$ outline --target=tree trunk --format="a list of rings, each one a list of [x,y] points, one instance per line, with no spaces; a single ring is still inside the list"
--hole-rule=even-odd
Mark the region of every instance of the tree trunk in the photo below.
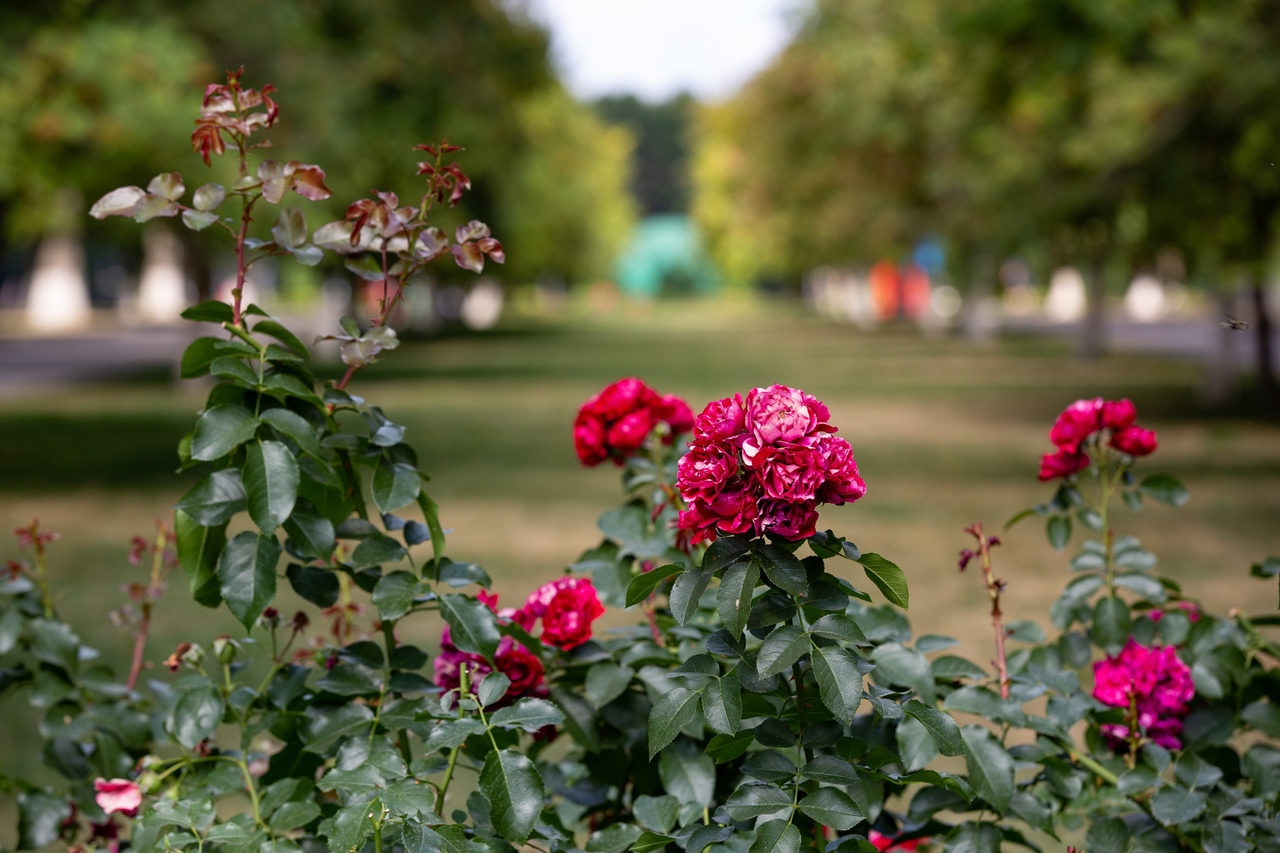
[[[1104,271],[1105,263],[1102,254],[1092,258],[1089,267],[1089,277],[1087,283],[1087,303],[1081,331],[1080,356],[1087,360],[1095,360],[1103,355],[1105,348],[1105,282]]]
[[[1273,358],[1271,324],[1266,302],[1266,285],[1264,272],[1260,269],[1253,273],[1250,284],[1252,293],[1257,351],[1256,359],[1257,373],[1257,386],[1259,409],[1266,414],[1274,414],[1280,411],[1280,398],[1277,394],[1277,385]]]

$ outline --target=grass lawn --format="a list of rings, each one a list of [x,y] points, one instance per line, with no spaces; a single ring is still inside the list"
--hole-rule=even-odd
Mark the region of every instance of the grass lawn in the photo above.
[[[863,333],[801,316],[790,304],[695,303],[656,306],[639,316],[580,319],[404,346],[358,377],[351,387],[407,426],[442,510],[452,557],[485,565],[505,603],[515,603],[598,541],[594,518],[619,500],[613,466],[583,470],[573,453],[569,427],[580,402],[622,375],[639,375],[661,391],[682,394],[697,412],[709,400],[777,382],[803,387],[830,405],[833,421],[853,445],[870,491],[857,505],[825,510],[822,524],[900,563],[911,581],[913,621],[921,632],[956,635],[975,661],[991,656],[985,592],[977,575],[957,573],[955,555],[970,543],[961,528],[978,519],[995,531],[1015,512],[1052,494],[1035,476],[1053,418],[1070,401],[1085,396],[1130,397],[1138,407],[1140,424],[1158,430],[1161,450],[1139,470],[1168,470],[1184,479],[1194,499],[1180,511],[1154,504],[1138,516],[1119,510],[1117,528],[1139,535],[1161,557],[1163,569],[1215,609],[1271,610],[1276,589],[1247,577],[1249,563],[1280,551],[1280,427],[1203,412],[1195,402],[1202,374],[1196,364],[1121,355],[1086,364],[1072,358],[1065,344],[1035,338],[980,346],[900,328]],[[173,476],[175,443],[190,426],[207,387],[154,377],[0,405],[0,531],[36,518],[63,538],[52,546],[54,582],[85,639],[123,663],[129,640],[106,616],[124,600],[118,586],[144,574],[126,561],[130,536],[148,533],[192,480]],[[1032,518],[1009,531],[995,554],[997,574],[1007,580],[1006,618],[1032,618],[1047,626],[1047,607],[1069,576],[1068,556],[1048,548],[1040,521]],[[205,640],[218,633],[243,633],[225,611],[205,611],[186,600],[185,582],[177,576],[157,615],[151,660],[162,660],[179,640]],[[439,630],[435,624],[409,628],[406,635],[426,641]],[[19,556],[11,539],[0,557]]]

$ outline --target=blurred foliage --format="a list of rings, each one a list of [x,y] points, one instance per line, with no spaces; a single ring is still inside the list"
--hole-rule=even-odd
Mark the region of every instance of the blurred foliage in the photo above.
[[[27,243],[45,230],[53,188],[74,186],[89,200],[127,178],[196,166],[196,154],[174,158],[172,143],[186,135],[197,106],[192,85],[221,82],[222,70],[245,66],[247,85],[275,84],[284,117],[275,134],[278,145],[328,170],[337,200],[349,201],[374,187],[399,191],[407,199],[420,189],[400,179],[413,160],[412,143],[442,137],[474,149],[467,171],[480,189],[458,211],[458,220],[485,219],[511,251],[510,277],[531,278],[544,268],[575,276],[591,268],[626,236],[626,166],[618,137],[591,132],[593,113],[565,97],[549,63],[547,33],[520,13],[492,0],[442,0],[427,7],[404,0],[382,0],[356,5],[329,0],[283,0],[265,5],[247,0],[207,0],[178,4],[149,0],[62,1],[7,8],[0,44],[0,217],[8,239]],[[571,150],[580,169],[560,169],[557,181],[537,180],[538,196],[503,189],[503,180],[527,181]],[[527,224],[543,217],[575,239],[534,245],[547,236]],[[328,214],[336,219],[342,208],[336,200]]]
[[[692,97],[685,92],[661,103],[650,103],[630,95],[606,96],[595,103],[596,111],[609,123],[626,127],[636,138],[631,190],[646,215],[669,213],[686,213],[689,209],[689,126],[695,107]]]
[[[963,259],[981,252],[1031,251],[1056,264],[1104,254],[1123,256],[1130,265],[1151,264],[1160,247],[1176,245],[1202,273],[1211,262],[1257,263],[1273,245],[1280,176],[1273,163],[1280,140],[1280,109],[1274,97],[1280,78],[1280,6],[1267,0],[1215,4],[1204,0],[1134,0],[1106,5],[1063,0],[817,0],[794,42],[734,99],[698,117],[694,210],[731,278],[798,274],[818,264],[845,264],[900,254],[926,232],[945,234]]]

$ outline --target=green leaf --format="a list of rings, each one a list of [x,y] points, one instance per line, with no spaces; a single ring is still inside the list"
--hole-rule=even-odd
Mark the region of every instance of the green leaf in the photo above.
[[[216,572],[219,557],[226,544],[226,525],[208,526],[201,525],[181,509],[175,509],[174,525],[179,561],[188,578],[190,591],[195,601],[206,607],[217,607],[222,600]]]
[[[250,444],[246,450],[246,458],[242,474],[243,482],[247,494],[249,514],[263,534],[272,534],[292,512],[296,502],[299,483],[299,472],[295,458],[287,446],[277,441],[267,440]]]
[[[626,590],[625,606],[629,608],[647,599],[664,580],[683,571],[684,567],[678,564],[667,564],[642,573],[631,579]]]
[[[904,768],[909,772],[919,771],[939,756],[939,752],[924,726],[917,720],[911,717],[906,717],[898,722],[895,733],[898,750]]]
[[[737,679],[731,676],[714,679],[701,690],[703,712],[709,726],[715,731],[726,734],[733,734],[741,724],[742,711],[741,685]]]
[[[304,737],[305,749],[310,752],[323,753],[337,743],[348,738],[368,735],[373,722],[373,711],[366,705],[349,703],[328,709],[314,709],[304,720]]]
[[[597,716],[594,709],[588,701],[577,693],[561,687],[551,687],[551,698],[565,714],[565,727],[575,742],[590,752],[598,752],[600,748],[600,736]]]
[[[810,638],[799,626],[785,625],[771,633],[765,638],[760,648],[757,661],[757,668],[762,678],[780,673],[799,661],[812,648]]]
[[[668,795],[657,796],[641,795],[635,799],[632,810],[638,823],[643,827],[656,833],[669,833],[675,825],[679,810],[680,802],[676,797]]]
[[[791,807],[792,799],[791,795],[774,785],[749,783],[740,786],[724,803],[724,808],[734,821],[752,820],[763,815],[769,815]]]
[[[383,513],[391,512],[412,503],[417,499],[420,488],[418,472],[413,466],[403,463],[389,463],[384,455],[375,468],[372,480],[372,493],[376,504]]]
[[[587,853],[621,853],[626,850],[631,849],[633,844],[639,839],[643,832],[639,827],[631,824],[617,823],[603,830],[596,831],[591,833],[584,848]]]
[[[221,594],[232,613],[249,629],[274,598],[276,587],[275,569],[281,553],[281,546],[273,536],[261,536],[250,531],[239,533],[227,544],[218,563],[217,572]]]
[[[446,721],[433,728],[425,741],[424,748],[427,752],[452,749],[461,745],[470,736],[483,733],[486,728],[476,718],[464,718]]]
[[[60,667],[70,675],[74,675],[78,668],[80,640],[68,623],[51,619],[37,618],[27,623],[31,641],[30,650],[32,655],[41,662]]]
[[[291,802],[286,803],[270,816],[268,824],[273,831],[284,832],[302,827],[321,815],[319,807],[312,801]]]
[[[834,828],[840,831],[848,830],[861,821],[865,820],[866,816],[854,801],[840,789],[825,787],[812,792],[800,800],[798,808],[804,814],[822,825]]]
[[[808,576],[803,564],[791,551],[778,545],[767,544],[759,547],[759,553],[762,559],[762,567],[766,576],[775,586],[792,595],[803,596],[808,592]]]
[[[933,704],[936,694],[932,670],[927,659],[917,650],[907,648],[898,643],[886,643],[872,653],[871,658],[877,667],[872,674],[875,681],[884,686],[898,685],[912,688],[925,703]]]
[[[231,356],[219,356],[210,363],[210,374],[215,377],[231,379],[233,383],[245,388],[256,389],[260,386],[259,376],[254,370],[240,358]]]
[[[184,319],[199,322],[212,322],[217,323],[232,322],[234,318],[232,306],[228,303],[216,300],[207,300],[189,307],[181,312],[180,316]],[[204,340],[217,340],[211,338],[207,338]],[[207,209],[200,208],[198,204],[196,209]]]
[[[212,461],[223,457],[240,445],[254,438],[260,422],[247,409],[237,404],[220,404],[205,410],[197,420],[191,444],[191,458],[202,461]]]
[[[909,607],[909,591],[905,573],[895,564],[876,553],[865,553],[856,561],[863,565],[866,575],[879,589],[889,602],[905,609]]]
[[[863,690],[863,677],[852,654],[837,646],[815,647],[811,656],[811,665],[818,684],[821,701],[835,717],[846,725],[851,725],[862,700]]]
[[[708,808],[713,800],[716,782],[715,766],[710,757],[703,754],[698,746],[687,739],[682,739],[663,751],[659,759],[659,776],[666,792],[685,803],[691,803]]]
[[[1013,762],[1007,751],[995,740],[987,729],[979,726],[966,726],[961,732],[965,753],[969,781],[976,792],[999,812],[1006,810],[1014,789]]]
[[[288,249],[294,249],[305,244],[308,236],[308,231],[304,214],[299,208],[293,207],[283,208],[271,230],[274,242],[280,247]]]
[[[800,769],[800,773],[803,778],[841,786],[848,786],[854,783],[858,778],[857,769],[849,762],[836,756],[824,755],[817,755]]]
[[[545,796],[542,781],[532,762],[525,756],[511,750],[493,750],[486,758],[479,779],[479,788],[491,805],[490,818],[494,826],[505,839],[520,844],[527,840],[543,808]]]
[[[217,214],[210,212],[203,212],[191,210],[183,210],[181,216],[184,226],[193,231],[200,231],[215,223],[218,219]]]
[[[721,536],[709,546],[703,558],[700,568],[713,574],[727,568],[750,551],[750,540],[740,536]]]
[[[489,707],[504,697],[511,686],[511,680],[501,672],[495,671],[487,674],[480,680],[477,691],[477,699],[482,707]]]
[[[726,630],[736,637],[741,637],[746,626],[755,589],[759,582],[760,570],[758,563],[752,560],[740,560],[725,570],[717,591],[717,611]]]
[[[1182,482],[1175,476],[1163,473],[1155,473],[1143,478],[1138,485],[1138,491],[1162,503],[1175,507],[1179,507],[1187,503],[1190,499],[1190,493]]]
[[[674,617],[680,625],[685,625],[697,611],[699,601],[713,575],[704,568],[685,572],[677,577],[669,597],[670,608]]]
[[[1096,642],[1112,654],[1118,653],[1128,640],[1132,630],[1132,621],[1128,605],[1117,597],[1103,597],[1096,604],[1093,617],[1092,635]]]
[[[1206,797],[1201,793],[1174,786],[1169,786],[1160,789],[1151,800],[1151,810],[1155,817],[1166,826],[1170,826],[1195,820],[1205,811]]]
[[[959,727],[953,718],[944,711],[929,707],[917,700],[912,699],[903,704],[903,711],[908,715],[918,720],[925,728],[941,753],[947,756],[959,756],[964,754],[964,745]]]
[[[798,853],[801,842],[801,835],[799,830],[794,824],[781,820],[773,820],[765,823],[757,828],[756,838],[747,853]]]
[[[700,694],[682,687],[675,687],[662,696],[653,706],[649,715],[648,747],[650,760],[660,751],[672,742],[684,726],[688,725],[695,718]]]
[[[394,620],[402,617],[412,608],[418,589],[418,579],[411,573],[404,571],[396,571],[384,575],[375,586],[372,595],[372,602],[378,610],[381,618],[385,620]]]
[[[71,815],[72,802],[65,796],[55,796],[39,791],[26,791],[18,795],[19,814],[18,831],[18,848],[25,850],[31,850],[44,848],[58,839],[63,825]]]
[[[809,631],[812,635],[832,639],[861,647],[870,647],[871,644],[861,629],[853,619],[844,613],[833,613],[822,617],[811,624]]]
[[[491,725],[496,727],[519,728],[530,733],[534,733],[547,726],[558,726],[563,724],[565,716],[553,703],[545,699],[526,697],[517,701],[514,705],[499,709],[490,718]]]
[[[281,324],[274,320],[268,319],[256,323],[252,330],[256,334],[264,334],[274,338],[299,355],[305,358],[309,357],[308,349],[298,337]]]
[[[233,468],[212,472],[189,490],[177,503],[177,508],[202,527],[212,527],[225,524],[230,518],[247,507],[247,499],[242,483],[240,471]]]
[[[322,460],[322,451],[316,431],[308,421],[299,415],[285,408],[272,408],[264,411],[258,416],[260,420],[268,424],[280,434],[293,440],[303,452]]]
[[[636,853],[652,853],[664,849],[674,840],[668,836],[656,833],[646,830],[639,837],[629,848]]]
[[[439,521],[439,507],[425,491],[420,491],[417,500],[419,506],[423,513],[425,523],[430,531],[433,550],[433,555],[437,562],[444,558],[445,535]]]
[[[484,604],[472,598],[461,595],[447,594],[439,598],[440,614],[450,626],[452,641],[460,650],[480,654],[491,660],[501,639],[494,613]]]
[[[946,836],[946,853],[998,853],[1002,848],[1001,844],[1003,836],[1000,827],[992,823],[969,821],[958,826]]]
[[[221,693],[214,685],[207,682],[184,691],[179,695],[168,716],[167,727],[179,744],[188,749],[194,749],[200,742],[213,735],[221,721],[225,709]]]
[[[1069,542],[1072,532],[1072,522],[1069,515],[1053,515],[1046,521],[1046,534],[1051,545],[1056,550],[1062,550]]]
[[[585,683],[587,696],[598,711],[626,691],[634,674],[634,669],[609,661],[593,664],[587,672]]]
[[[291,563],[285,572],[291,586],[300,597],[309,602],[323,608],[329,607],[336,603],[340,590],[340,583],[334,571]]]
[[[288,544],[292,552],[303,558],[323,560],[327,562],[332,555],[336,543],[334,526],[328,518],[313,510],[305,503],[294,509],[283,525],[288,537]]]
[[[706,748],[706,755],[716,763],[722,763],[737,760],[755,740],[754,729],[746,729],[730,735],[718,734],[708,741]]]

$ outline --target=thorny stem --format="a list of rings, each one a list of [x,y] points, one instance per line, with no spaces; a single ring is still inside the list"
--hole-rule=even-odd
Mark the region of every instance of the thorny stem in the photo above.
[[[1003,623],[1003,616],[1000,604],[1000,595],[1005,585],[1004,581],[995,578],[989,548],[1000,541],[996,537],[986,537],[981,522],[976,522],[966,529],[977,540],[978,550],[983,576],[991,603],[991,617],[995,640],[996,652],[995,664],[997,668],[1001,699],[1008,699],[1010,692],[1010,681],[1008,673],[1006,648],[1005,644],[1008,633]]]
[[[148,587],[141,600],[141,617],[135,641],[130,669],[126,684],[126,690],[132,691],[137,683],[142,667],[145,648],[148,639],[151,622],[151,615],[155,600],[153,596],[158,593],[162,581],[165,550],[168,540],[168,530],[161,526],[154,544],[154,551]]]
[[[437,794],[435,809],[436,813],[441,813],[443,809],[446,795],[456,767],[460,746],[456,746],[450,752],[446,771]],[[465,662],[461,664],[459,686],[459,698],[470,693],[470,674],[468,666]],[[462,719],[464,712],[459,701],[457,712],[457,718]]]

